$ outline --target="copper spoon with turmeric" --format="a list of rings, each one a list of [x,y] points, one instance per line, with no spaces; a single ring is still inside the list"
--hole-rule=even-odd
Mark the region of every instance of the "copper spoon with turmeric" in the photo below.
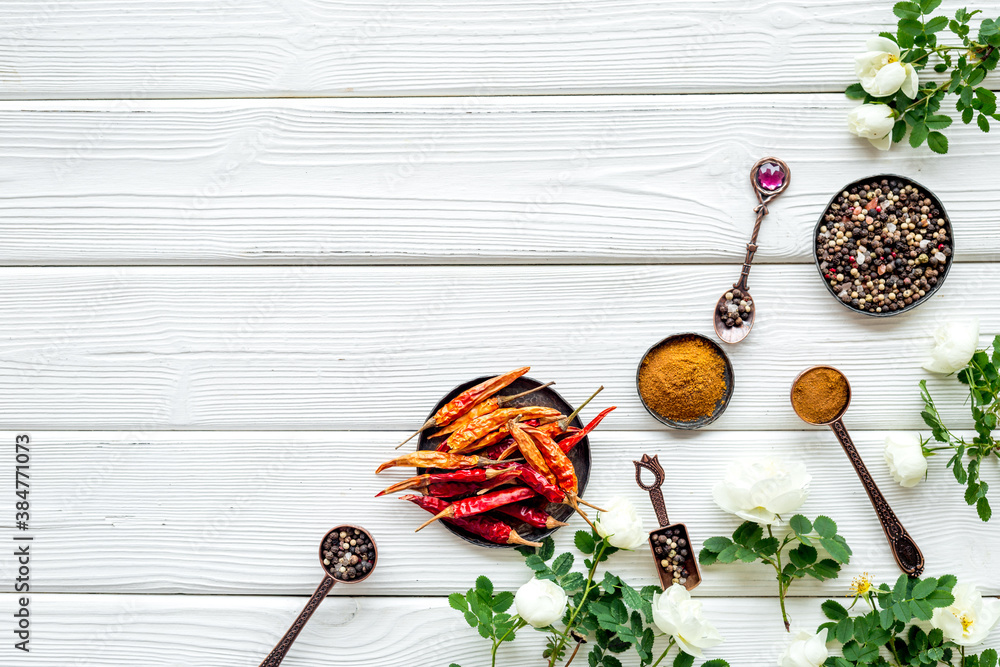
[[[902,571],[911,577],[919,577],[925,565],[924,557],[913,539],[903,526],[872,478],[843,423],[843,416],[849,407],[851,396],[850,385],[843,373],[831,366],[814,366],[800,373],[792,383],[791,402],[796,414],[805,422],[816,425],[828,425],[836,435],[855,470],[875,510],[896,562]]]
[[[757,215],[750,241],[747,245],[747,251],[739,280],[719,298],[714,311],[714,328],[721,341],[728,343],[739,343],[749,334],[755,320],[756,306],[752,299],[747,286],[748,276],[754,255],[758,247],[756,242],[763,219],[768,213],[767,204],[786,189],[790,180],[790,172],[788,166],[782,161],[772,157],[767,157],[758,161],[751,169],[750,180],[759,203],[754,210]],[[740,318],[740,323],[733,326],[727,326],[726,321],[729,314]],[[741,314],[737,309],[740,301],[748,301],[749,309]]]

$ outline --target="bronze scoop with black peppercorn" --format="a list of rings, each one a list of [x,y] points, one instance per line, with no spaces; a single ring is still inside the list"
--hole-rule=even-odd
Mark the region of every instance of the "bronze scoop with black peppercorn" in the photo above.
[[[260,663],[259,667],[277,667],[283,660],[297,637],[319,605],[336,583],[358,583],[369,577],[377,562],[377,548],[374,540],[368,531],[358,526],[345,524],[328,532],[321,542],[319,557],[325,576],[295,621],[268,656]]]

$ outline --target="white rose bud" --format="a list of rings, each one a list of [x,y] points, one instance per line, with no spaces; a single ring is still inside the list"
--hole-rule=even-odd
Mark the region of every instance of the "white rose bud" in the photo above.
[[[900,48],[894,41],[880,36],[869,38],[867,45],[868,51],[854,58],[856,73],[863,89],[874,97],[886,97],[894,94],[901,89],[906,96],[912,98],[916,98],[919,85],[918,75],[912,64],[900,62]]]
[[[826,645],[826,633],[824,629],[821,633],[815,634],[803,631],[799,631],[778,661],[779,667],[821,667],[829,657],[829,652]]]
[[[972,646],[982,643],[1000,620],[1000,600],[992,599],[984,599],[976,588],[969,584],[958,584],[953,588],[954,602],[950,607],[935,609],[930,623],[932,627],[942,630],[944,638],[962,646]]]
[[[848,114],[848,130],[854,135],[868,139],[875,148],[885,151],[890,148],[892,141],[891,134],[895,121],[892,110],[885,104],[862,104],[852,109]]]
[[[608,512],[599,512],[595,526],[597,532],[600,536],[609,538],[609,542],[612,546],[622,549],[636,549],[647,540],[648,535],[643,526],[642,521],[634,505],[628,500],[622,497],[616,497],[606,504]]]
[[[679,584],[674,584],[662,594],[654,594],[652,604],[654,624],[663,632],[673,637],[682,651],[696,657],[702,657],[702,650],[722,644],[723,639],[717,629],[702,617],[702,602],[691,599],[688,590]]]
[[[928,359],[923,363],[923,368],[932,372],[947,374],[961,370],[968,364],[977,349],[979,338],[979,323],[977,319],[950,322],[942,325],[935,331],[934,338],[935,346],[931,351]]]
[[[886,435],[884,447],[884,455],[893,479],[903,487],[914,487],[925,478],[928,466],[923,451],[921,440],[916,434],[907,432],[899,432]]]
[[[717,504],[724,510],[746,520],[766,525],[774,524],[781,515],[786,515],[798,509],[807,499],[811,478],[804,463],[797,461],[785,461],[773,456],[761,459],[731,462],[728,467],[725,477],[713,490],[713,496]]]
[[[563,617],[567,606],[567,593],[559,586],[550,580],[532,579],[519,588],[515,595],[514,603],[518,616],[535,628],[543,628],[551,625]]]

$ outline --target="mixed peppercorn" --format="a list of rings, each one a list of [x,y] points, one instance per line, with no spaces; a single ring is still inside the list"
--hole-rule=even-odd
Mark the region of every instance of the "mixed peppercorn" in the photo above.
[[[438,427],[430,442],[437,442],[436,449],[417,451],[383,463],[376,472],[399,466],[425,467],[433,470],[393,484],[377,495],[404,490],[417,490],[424,494],[401,496],[435,515],[416,530],[441,519],[493,543],[539,545],[524,538],[515,530],[552,529],[566,524],[549,514],[549,503],[568,504],[589,522],[579,504],[590,505],[579,497],[579,480],[569,453],[614,407],[606,409],[583,429],[572,426],[571,422],[586,402],[571,415],[564,415],[554,408],[530,405],[527,396],[548,385],[512,396],[496,395],[524,374],[526,367],[490,379],[462,392],[439,410],[421,429]]]
[[[727,328],[739,327],[751,319],[751,314],[753,307],[753,303],[749,293],[745,293],[737,288],[735,288],[725,294],[725,301],[719,305],[719,313],[721,320]]]
[[[891,313],[901,311],[926,296],[941,279],[952,254],[951,226],[936,200],[916,186],[888,178],[853,186],[841,193],[827,209],[816,239],[816,253],[822,274],[841,301],[853,308],[872,313]]]
[[[323,544],[323,564],[330,575],[336,579],[347,581],[355,580],[368,574],[375,565],[376,557],[376,551],[371,539],[363,530],[346,526],[330,532]]]
[[[696,567],[692,561],[693,557],[686,532],[681,526],[671,526],[650,535],[650,544],[660,566],[666,573],[672,584],[686,585],[692,572],[697,572]]]

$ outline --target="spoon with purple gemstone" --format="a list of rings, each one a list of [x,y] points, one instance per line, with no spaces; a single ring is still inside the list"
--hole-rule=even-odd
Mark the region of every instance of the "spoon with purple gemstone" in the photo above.
[[[714,328],[721,341],[728,343],[738,343],[746,337],[752,328],[755,318],[756,308],[748,289],[747,282],[752,261],[758,246],[756,242],[764,216],[768,214],[767,204],[787,188],[790,178],[790,173],[786,163],[771,156],[758,161],[751,169],[750,180],[759,203],[754,209],[757,215],[751,238],[747,246],[746,255],[739,280],[721,296],[716,305],[714,313]]]

